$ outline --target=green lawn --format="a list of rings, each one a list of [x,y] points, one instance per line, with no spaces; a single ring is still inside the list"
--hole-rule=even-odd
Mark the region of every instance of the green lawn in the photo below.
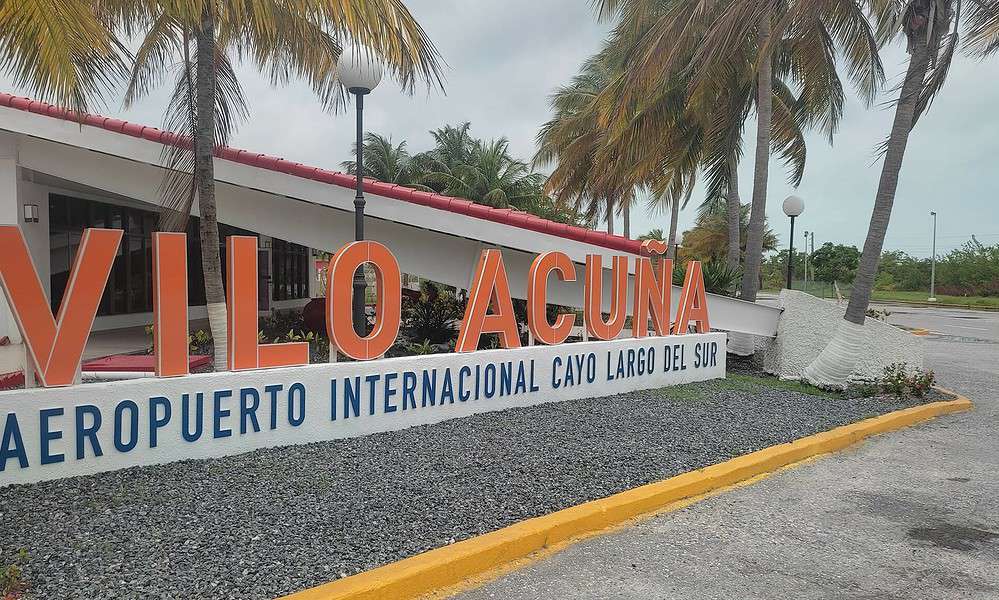
[[[947,305],[959,305],[986,308],[990,308],[999,309],[999,297],[963,296],[947,296],[938,294],[936,304]],[[913,302],[927,302],[928,293],[920,291],[874,291],[872,298],[873,300]]]
[[[951,296],[938,294],[936,304],[941,305],[956,305],[975,308],[999,310],[999,297],[965,296]],[[873,291],[872,301],[927,303],[928,292],[924,291]],[[810,289],[809,292],[817,296],[831,299],[832,293],[827,290],[814,290]],[[779,294],[780,290],[772,289],[767,289],[760,292],[775,295]],[[845,286],[841,288],[844,297],[849,298],[849,287]]]

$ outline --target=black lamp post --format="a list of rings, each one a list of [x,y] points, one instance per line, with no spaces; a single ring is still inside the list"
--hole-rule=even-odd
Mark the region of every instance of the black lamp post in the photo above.
[[[339,80],[355,98],[356,114],[356,142],[355,146],[356,162],[356,190],[354,203],[355,213],[355,241],[364,240],[364,220],[365,200],[363,190],[363,132],[363,110],[364,96],[370,93],[379,83],[382,75],[381,66],[368,51],[354,47],[344,49],[337,66]],[[354,329],[361,336],[367,336],[367,322],[365,310],[366,280],[363,267],[355,272],[353,282],[353,299],[352,304]]]
[[[791,195],[786,198],[783,203],[783,210],[786,215],[790,217],[790,244],[787,271],[787,289],[792,289],[793,277],[794,245],[794,230],[795,218],[801,215],[804,209],[804,202],[799,196]]]

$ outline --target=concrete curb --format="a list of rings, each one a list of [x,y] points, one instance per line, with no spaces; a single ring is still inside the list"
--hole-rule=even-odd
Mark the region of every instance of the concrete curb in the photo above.
[[[819,455],[838,451],[871,436],[899,429],[946,414],[972,409],[971,400],[947,390],[942,390],[958,397],[954,400],[927,404],[890,413],[734,458],[721,463],[511,525],[502,529],[430,551],[356,575],[285,596],[282,600],[400,600],[418,597],[461,582],[549,547],[620,524],[636,517],[657,511],[673,503],[708,493]]]

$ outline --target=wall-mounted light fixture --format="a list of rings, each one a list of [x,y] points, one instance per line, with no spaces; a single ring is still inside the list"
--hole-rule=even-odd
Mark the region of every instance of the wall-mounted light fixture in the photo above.
[[[23,208],[23,216],[24,222],[29,223],[39,223],[39,208],[37,204],[24,204],[22,208]]]

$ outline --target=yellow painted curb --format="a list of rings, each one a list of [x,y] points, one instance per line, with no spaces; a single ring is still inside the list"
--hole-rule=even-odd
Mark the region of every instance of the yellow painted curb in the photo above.
[[[909,331],[912,335],[921,336],[925,336],[930,334],[930,330],[929,330],[925,328],[919,328],[915,329]]]
[[[644,514],[654,512],[672,503],[713,491],[815,456],[840,450],[873,435],[903,428],[945,414],[971,409],[973,405],[968,399],[955,394],[956,400],[931,403],[886,414],[748,454],[721,463],[528,520],[454,544],[436,549],[356,575],[285,596],[282,600],[399,600],[415,598],[452,585],[551,546],[566,542],[573,538],[614,526]]]

